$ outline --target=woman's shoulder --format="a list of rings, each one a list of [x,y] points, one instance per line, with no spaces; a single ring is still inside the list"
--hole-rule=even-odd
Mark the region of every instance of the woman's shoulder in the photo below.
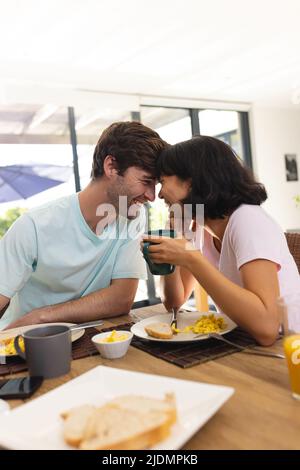
[[[261,222],[265,221],[266,223],[273,224],[279,227],[278,223],[259,205],[255,205],[243,204],[237,208],[231,215],[228,221],[232,223],[237,222],[243,222],[249,223],[258,221]]]
[[[280,238],[284,237],[284,232],[277,222],[259,205],[249,205],[243,204],[232,213],[229,219],[228,228],[230,233],[239,233],[245,236],[251,236],[251,234],[259,234],[263,236]]]

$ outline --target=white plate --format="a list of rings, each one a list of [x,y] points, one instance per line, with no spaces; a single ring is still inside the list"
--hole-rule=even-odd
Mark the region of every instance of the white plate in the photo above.
[[[66,323],[60,322],[62,323],[47,323],[32,325],[28,325],[3,331],[0,331],[0,348],[1,346],[1,340],[17,337],[15,336],[22,334],[31,329],[36,328],[41,328],[46,326],[55,325],[61,325],[72,326],[76,324],[72,323]],[[71,338],[72,342],[76,341],[77,340],[83,336],[85,331],[84,329],[80,330],[76,330],[72,332],[71,333]],[[1,355],[0,353],[0,357],[11,357],[18,356],[18,354],[6,355]]]
[[[1,417],[0,436],[0,447],[11,449],[52,449],[60,450],[72,448],[64,442],[62,434],[62,420],[59,414],[73,407],[88,403],[99,406],[118,396],[128,394],[142,395],[149,397],[163,398],[166,392],[174,392],[176,399],[178,414],[178,421],[172,428],[171,434],[168,438],[156,445],[153,449],[164,449],[169,450],[181,448],[216,412],[229,398],[234,392],[233,388],[171,378],[116,369],[102,366],[98,366],[90,371],[28,403],[13,410]]]
[[[179,333],[175,335],[170,339],[160,339],[148,336],[144,328],[152,323],[161,322],[170,323],[172,315],[171,313],[166,313],[160,315],[152,316],[137,323],[132,326],[131,330],[133,334],[142,339],[146,340],[162,342],[171,342],[175,343],[200,341],[208,338],[208,335],[204,334],[200,336],[191,332],[187,333]],[[178,312],[177,317],[177,325],[179,329],[181,329],[194,323],[198,320],[201,315],[207,315],[207,313],[197,311],[193,312]],[[229,318],[223,314],[213,312],[209,312],[209,314],[214,314],[218,318],[223,318],[227,326],[224,330],[220,331],[219,334],[223,335],[233,330],[237,325]]]

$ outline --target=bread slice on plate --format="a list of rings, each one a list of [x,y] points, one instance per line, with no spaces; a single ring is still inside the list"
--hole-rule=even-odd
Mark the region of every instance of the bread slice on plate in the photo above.
[[[166,394],[163,400],[147,397],[131,395],[120,396],[112,400],[100,408],[88,405],[80,406],[62,414],[64,420],[64,429],[63,433],[65,441],[69,444],[84,450],[136,450],[148,448],[165,439],[169,436],[171,429],[177,418],[175,399],[174,394]]]
[[[148,335],[155,338],[162,339],[171,339],[173,336],[173,332],[171,326],[167,323],[159,322],[155,322],[157,323],[152,323],[146,326],[145,325],[145,330]]]
[[[89,422],[83,440],[80,444],[79,448],[83,450],[136,450],[148,448],[167,437],[170,431],[170,425],[168,417],[163,413],[156,411],[152,411],[145,413],[133,412],[131,409],[121,408],[109,404],[96,410]]]
[[[157,411],[162,414],[163,413],[167,414],[170,420],[170,424],[174,424],[176,422],[177,416],[175,397],[173,393],[166,393],[164,400],[140,396],[134,396],[130,395],[124,396],[119,397],[111,401],[110,404],[119,406],[124,409],[130,410],[133,412],[148,413],[153,411]]]
[[[84,434],[89,418],[92,416],[96,409],[96,407],[89,405],[84,405],[69,410],[69,411],[62,413],[61,417],[65,420],[64,425],[64,429],[63,433],[65,441],[69,444],[73,446],[78,447],[84,436]]]

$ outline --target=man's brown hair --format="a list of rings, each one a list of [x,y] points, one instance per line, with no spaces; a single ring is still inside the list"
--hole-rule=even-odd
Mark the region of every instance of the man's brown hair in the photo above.
[[[94,151],[91,177],[94,179],[103,175],[103,164],[106,156],[110,155],[114,157],[119,175],[123,175],[128,168],[134,166],[144,169],[156,177],[156,161],[159,154],[169,145],[161,139],[158,133],[138,122],[132,121],[115,122],[103,131],[98,141]]]

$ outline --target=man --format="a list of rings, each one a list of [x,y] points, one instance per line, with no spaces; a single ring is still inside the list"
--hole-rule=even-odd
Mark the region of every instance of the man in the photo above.
[[[0,329],[47,322],[84,322],[129,312],[134,299],[139,279],[146,279],[145,263],[141,256],[138,240],[124,235],[128,220],[135,218],[136,203],[140,205],[155,198],[156,171],[155,166],[156,158],[166,145],[156,132],[137,122],[119,122],[111,125],[101,135],[94,151],[91,182],[82,192],[65,197],[29,211],[18,219],[0,242],[0,312],[8,306],[0,321]],[[122,200],[121,211],[119,205],[120,195]],[[137,222],[132,219],[127,226]]]

